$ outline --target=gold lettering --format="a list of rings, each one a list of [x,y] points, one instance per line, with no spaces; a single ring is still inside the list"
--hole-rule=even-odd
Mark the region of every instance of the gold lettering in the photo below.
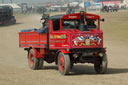
[[[50,35],[50,39],[66,39],[66,34],[62,34],[64,35]]]

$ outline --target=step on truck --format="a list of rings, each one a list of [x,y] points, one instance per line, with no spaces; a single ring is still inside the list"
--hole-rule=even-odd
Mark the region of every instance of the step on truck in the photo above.
[[[103,32],[100,28],[100,22],[103,21],[104,21],[104,19],[100,19],[100,16],[93,14],[87,13],[83,11],[79,12],[81,13],[76,13],[64,15],[60,15],[50,16],[45,23],[45,25],[43,29],[35,29],[23,30],[20,32],[19,33],[19,47],[24,48],[28,53],[28,57],[27,55],[29,65],[31,69],[35,70],[44,68],[43,67],[43,64],[45,60],[47,63],[51,63],[55,62],[55,63],[57,66],[59,71],[62,75],[66,75],[69,74],[69,73],[72,68],[74,64],[81,63],[90,63],[94,64],[94,68],[96,72],[96,73],[101,74],[105,73],[107,69],[107,63],[108,63],[107,59],[106,48],[103,47]]]

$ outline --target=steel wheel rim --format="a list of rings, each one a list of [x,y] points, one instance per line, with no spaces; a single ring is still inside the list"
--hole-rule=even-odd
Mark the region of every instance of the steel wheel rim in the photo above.
[[[60,56],[59,61],[59,67],[62,73],[64,71],[64,67],[65,67],[64,63],[64,59],[63,56]]]
[[[29,63],[31,67],[33,66],[34,62],[33,58],[34,58],[33,54],[31,53],[29,57]]]

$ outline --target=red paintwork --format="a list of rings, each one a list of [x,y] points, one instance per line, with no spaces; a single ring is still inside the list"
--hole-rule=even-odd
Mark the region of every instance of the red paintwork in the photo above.
[[[19,32],[19,46],[24,48],[28,48],[32,47],[34,51],[34,54],[36,58],[43,58],[46,56],[42,56],[47,53],[49,53],[43,48],[47,48],[49,50],[57,50],[57,52],[60,51],[64,53],[72,53],[66,50],[68,49],[79,48],[103,48],[103,33],[101,29],[100,31],[100,16],[93,14],[86,13],[87,20],[88,19],[97,19],[98,21],[98,29],[90,29],[90,31],[81,31],[77,29],[63,30],[62,29],[62,20],[65,20],[80,19],[80,13],[75,13],[73,14],[64,15],[60,21],[60,30],[58,31],[53,31],[53,24],[52,20],[49,20],[49,36],[47,39],[47,34],[45,33],[40,34],[37,32],[32,31],[30,32]],[[37,51],[37,48],[41,50]],[[82,41],[81,39],[82,37]],[[50,40],[47,40],[48,39]]]
[[[20,32],[19,35],[19,43],[20,47],[27,47],[40,48],[44,48],[47,46],[45,46],[47,43],[47,34],[40,34],[36,32]]]
[[[59,67],[62,73],[64,70],[65,62],[63,56],[60,56],[59,59]]]
[[[34,56],[37,58],[44,58],[43,53],[44,55],[44,49],[36,50],[38,49],[32,48],[34,52]]]
[[[72,30],[62,30],[62,21],[64,19],[80,19],[80,13],[73,13],[75,14],[64,15],[60,21],[60,27],[61,29],[58,31],[53,31],[53,27],[52,20],[49,20],[49,46],[50,49],[65,49],[70,48],[68,49],[75,48],[72,45],[72,40],[74,37],[72,36],[77,34],[80,35],[84,35],[82,34],[86,35],[90,34],[95,35],[96,33],[99,34],[99,33],[102,34],[102,31],[100,29],[100,23],[98,27],[99,27],[98,30],[93,29],[91,30],[89,31],[91,32],[83,32],[76,29],[74,30],[70,29]],[[40,34],[36,32],[32,31],[30,32],[20,32],[19,35],[19,41],[20,47],[29,48],[27,47],[40,48],[46,48],[47,42],[47,34]],[[86,13],[87,20],[88,19],[98,19],[99,21],[100,17],[100,16],[92,14],[90,14]],[[103,47],[102,42],[100,46],[95,46],[77,47],[78,48],[92,48]],[[64,39],[55,38],[57,39],[51,39],[51,36],[57,37],[58,36],[66,36],[66,38]],[[102,36],[99,37],[102,38]]]
[[[72,14],[64,15],[62,19],[67,19],[65,20],[72,19],[80,19],[80,13],[74,13]],[[86,13],[87,20],[88,19],[100,19],[100,16],[93,14]]]
[[[34,55],[31,53],[30,54],[29,59],[29,63],[31,67],[32,67],[34,63],[32,59]]]
[[[89,32],[82,32],[76,29],[74,30],[65,30],[53,32],[51,32],[49,36],[55,35],[53,36],[57,37],[55,36],[61,36],[66,35],[66,38],[64,39],[49,39],[49,48],[52,49],[65,49],[70,48],[68,49],[77,48],[102,48],[103,46],[103,42],[102,33],[104,33],[100,30],[94,30],[94,29]],[[101,40],[102,38],[100,45],[97,44],[97,42],[94,43],[97,45],[93,46],[95,45],[91,46],[76,47],[72,46],[73,43],[72,42],[73,39],[82,35],[86,36],[84,35],[88,35],[92,36],[90,35],[98,36]]]
[[[72,48],[103,48],[103,42],[102,37],[102,33],[97,33],[99,34],[94,33],[96,34],[92,33],[88,33],[86,34],[84,33],[80,33],[82,34],[77,35],[79,34],[72,34],[71,37],[72,43],[71,44]]]
[[[61,53],[68,54],[72,52],[65,50],[60,50],[57,52],[63,52]]]

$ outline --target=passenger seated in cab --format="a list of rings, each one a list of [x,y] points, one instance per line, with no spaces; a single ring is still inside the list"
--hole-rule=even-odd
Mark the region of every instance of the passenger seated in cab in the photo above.
[[[87,21],[87,26],[90,30],[90,28],[93,29],[91,28],[96,29],[97,27],[95,23],[96,20],[92,19],[91,19]]]

